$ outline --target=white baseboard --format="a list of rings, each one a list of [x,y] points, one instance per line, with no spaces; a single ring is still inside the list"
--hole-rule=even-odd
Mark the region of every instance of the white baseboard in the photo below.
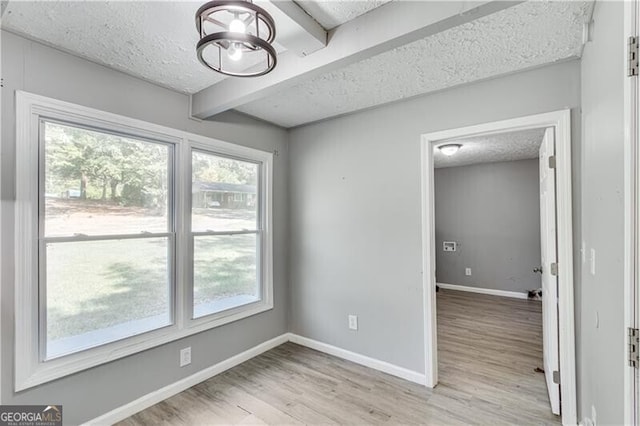
[[[444,289],[459,291],[463,291],[484,294],[497,296],[514,298],[521,299],[527,299],[528,295],[527,293],[493,289],[481,288],[458,285],[453,284],[441,283],[437,283],[437,286]]]
[[[291,333],[285,333],[214,365],[169,385],[150,393],[83,424],[83,426],[96,425],[112,425],[185,390],[219,374],[265,352],[289,341],[313,349],[407,380],[422,385],[426,385],[426,375],[417,372],[324,343]]]
[[[331,345],[291,333],[289,333],[289,340],[294,343],[350,361],[409,381],[423,385],[427,383],[425,374],[404,368],[387,362],[372,358]]]
[[[262,343],[243,352],[185,378],[171,384],[165,387],[152,392],[83,424],[85,425],[111,425],[124,419],[183,391],[244,362],[265,352],[287,342],[289,339],[288,332]]]

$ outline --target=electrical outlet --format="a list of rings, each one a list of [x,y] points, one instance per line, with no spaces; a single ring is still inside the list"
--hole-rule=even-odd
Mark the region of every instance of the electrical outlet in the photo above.
[[[592,248],[590,251],[590,271],[591,275],[596,275],[596,253],[595,249]]]
[[[465,274],[466,276],[470,276],[472,275],[471,268],[465,268]]]
[[[180,352],[180,367],[183,367],[190,364],[191,362],[191,347],[186,347],[188,348],[181,349]]]
[[[448,252],[455,252],[457,248],[457,244],[456,242],[448,241],[443,241],[443,251]]]
[[[357,330],[358,328],[358,317],[355,315],[349,315],[348,317],[348,321],[349,329],[353,330]]]

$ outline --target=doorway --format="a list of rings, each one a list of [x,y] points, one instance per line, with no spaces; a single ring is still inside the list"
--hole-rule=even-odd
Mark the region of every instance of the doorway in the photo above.
[[[571,189],[570,110],[553,112],[422,135],[422,152],[423,272],[425,324],[425,353],[427,386],[435,387],[438,382],[436,283],[435,269],[436,261],[434,192],[435,194],[433,147],[448,142],[467,138],[535,129],[550,129],[545,135],[545,145],[552,150],[540,153],[546,157],[541,160],[553,166],[555,182],[548,180],[544,182],[548,187],[555,188],[555,206],[548,204],[555,212],[555,222],[548,221],[546,225],[555,225],[557,244],[550,244],[549,248],[557,249],[557,253],[549,253],[548,264],[543,263],[542,268],[547,273],[546,286],[554,286],[557,279],[557,328],[546,324],[545,331],[546,337],[554,341],[553,330],[557,331],[557,369],[552,363],[545,366],[548,374],[547,381],[553,401],[554,385],[562,396],[562,400],[557,396],[556,400],[559,406],[553,411],[561,411],[563,423],[575,424],[577,420],[576,406],[574,321]],[[556,301],[548,298],[547,314],[552,312],[551,307]],[[547,342],[545,352],[554,352]]]

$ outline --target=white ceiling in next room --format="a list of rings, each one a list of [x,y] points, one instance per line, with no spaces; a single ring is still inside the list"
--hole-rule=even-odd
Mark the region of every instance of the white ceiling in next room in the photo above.
[[[434,148],[434,168],[463,166],[475,164],[508,161],[513,161],[538,158],[540,145],[544,136],[545,129],[535,129],[501,133],[448,141],[436,144]],[[450,156],[444,154],[436,147],[448,144],[458,144],[462,145],[456,153]]]
[[[398,0],[375,0],[365,1],[255,0],[262,5],[286,4],[295,9],[288,22],[276,19],[276,28],[282,29],[300,19],[310,21],[299,25],[305,36],[314,35],[325,41],[308,51],[297,51],[290,34],[275,38],[275,47],[281,60],[271,74],[251,79],[227,77],[205,68],[196,57],[195,47],[199,39],[195,26],[195,12],[206,1],[24,1],[10,0],[2,17],[2,28],[73,54],[185,94],[192,94],[201,101],[198,118],[207,118],[232,108],[252,116],[289,128],[480,80],[560,61],[578,58],[582,55],[584,25],[591,19],[593,1],[470,2],[466,1],[434,2],[425,7],[425,2]],[[396,37],[393,41],[376,40],[377,45],[343,57],[340,53],[349,49],[355,38],[381,34],[381,26],[402,30],[412,16],[422,16],[425,27]],[[446,8],[451,9],[449,16],[440,16],[441,21],[427,23],[431,10],[436,15]],[[461,13],[470,7],[485,8],[478,15]],[[216,105],[202,105],[220,99],[229,100]],[[234,98],[239,89],[247,93]],[[318,28],[309,31],[309,22]]]

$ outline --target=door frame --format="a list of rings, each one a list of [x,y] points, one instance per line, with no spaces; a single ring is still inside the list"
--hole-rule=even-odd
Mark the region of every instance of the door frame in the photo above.
[[[433,155],[433,146],[438,143],[467,137],[532,129],[554,127],[556,140],[556,205],[558,250],[557,254],[559,293],[559,351],[561,391],[561,408],[563,424],[577,424],[574,296],[573,259],[572,181],[571,152],[571,113],[570,109],[556,111],[429,133],[421,135],[422,217],[423,300],[426,386],[433,388],[438,382],[435,258],[434,172]]]
[[[639,109],[640,105],[640,85],[637,77],[631,78],[624,76],[624,156],[625,160],[624,171],[624,210],[625,214],[624,221],[625,234],[624,249],[624,357],[624,423],[630,425],[638,425],[640,410],[638,395],[638,370],[628,365],[627,352],[628,337],[626,333],[628,328],[639,328],[638,311],[640,304],[640,289],[638,288],[640,280],[640,201],[636,195],[640,184],[640,150],[638,144],[640,137]],[[624,27],[622,44],[626,47],[629,36],[638,36],[639,31],[638,24],[640,17],[640,7],[637,0],[624,2]],[[625,71],[627,67],[627,58],[625,54]]]

